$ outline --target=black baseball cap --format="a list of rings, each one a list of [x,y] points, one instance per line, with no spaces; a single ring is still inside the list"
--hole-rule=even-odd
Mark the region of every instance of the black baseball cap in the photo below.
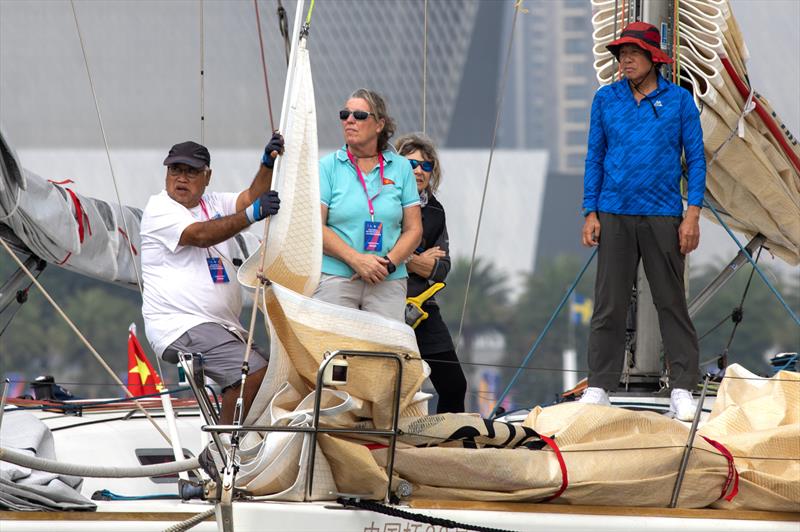
[[[202,168],[205,166],[210,166],[210,155],[208,149],[202,145],[192,141],[187,141],[175,145],[171,148],[166,159],[162,162],[166,166],[172,164],[185,164],[195,168]]]

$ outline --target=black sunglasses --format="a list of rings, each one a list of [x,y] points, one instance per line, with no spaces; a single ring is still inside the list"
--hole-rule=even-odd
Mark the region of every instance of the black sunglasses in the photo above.
[[[421,166],[422,170],[426,172],[432,172],[434,166],[433,162],[429,161],[422,161],[413,159],[409,159],[410,164],[411,162],[412,169],[416,169],[419,166]]]
[[[366,120],[370,115],[374,115],[374,113],[369,112],[361,110],[357,110],[353,111],[347,109],[343,109],[339,111],[339,117],[342,121],[346,120],[350,117],[351,113],[355,119],[360,121]]]

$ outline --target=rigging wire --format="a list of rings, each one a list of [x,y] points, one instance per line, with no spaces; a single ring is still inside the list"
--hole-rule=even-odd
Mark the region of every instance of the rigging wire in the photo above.
[[[284,40],[285,56],[286,63],[288,67],[290,58],[291,44],[289,34],[287,13],[282,4],[281,0],[277,0],[277,11],[280,33]]]
[[[527,354],[523,360],[521,368],[517,370],[509,383],[494,406],[491,415],[494,416],[497,412],[502,402],[510,391],[522,372],[522,367],[525,367],[536,351],[562,309],[566,304],[588,267],[594,259],[598,251],[598,247],[594,247],[593,251],[581,270],[565,294],[557,307],[551,315],[547,323]]]
[[[305,20],[305,24],[310,27],[311,22],[312,14],[315,4],[315,0],[311,0],[309,9]]]
[[[702,340],[725,323],[729,318],[733,318],[734,324],[729,339],[722,353],[709,360],[702,363],[702,365],[718,360],[722,361],[721,367],[727,367],[727,355],[737,329],[743,318],[743,306],[750,287],[755,272],[755,268],[751,268],[750,274],[742,295],[739,305],[736,307],[719,322],[712,327],[708,331],[698,338],[698,341]],[[763,250],[763,246],[758,249],[759,250],[753,262],[757,263]]]
[[[719,223],[726,231],[731,238],[732,238],[739,248],[741,253],[745,256],[762,279],[784,308],[795,323],[800,327],[800,319],[797,315],[791,308],[778,291],[755,262],[750,254],[735,235],[728,225],[723,219],[715,207],[708,201],[704,199],[704,206],[710,209]]]
[[[428,0],[424,0],[423,27],[423,53],[422,86],[422,106],[421,129],[422,133],[426,135],[427,107],[427,103],[426,99],[427,93],[427,78],[428,44]]]
[[[437,360],[435,364],[442,364],[468,366],[482,368],[511,369],[521,369],[525,371],[550,372],[559,373],[574,373],[583,374],[588,373],[588,369],[565,369],[562,367],[547,367],[514,365],[510,364],[486,363],[443,360]],[[800,384],[797,379],[777,379],[773,377],[756,376],[752,377],[726,376],[725,379],[763,381],[766,379],[776,382],[792,382]],[[56,383],[62,386],[93,386],[97,387],[116,386],[116,384],[110,383],[76,382],[60,382]],[[9,379],[11,384],[21,384],[33,385],[35,381],[22,380],[16,379]],[[598,372],[598,375],[609,374],[615,374],[618,372]],[[711,362],[716,359],[716,357],[702,363],[705,364]],[[176,383],[164,382],[165,386],[170,386]],[[467,392],[470,393],[480,393],[478,392]]]
[[[265,89],[267,102],[270,127],[270,131],[275,131],[274,121],[271,100],[268,78],[268,73],[265,56],[261,25],[258,3],[258,0],[253,0],[256,18],[261,61],[264,78]]]
[[[620,36],[626,25],[626,0],[622,0],[620,22]],[[617,79],[622,79],[622,67],[621,62],[618,66]],[[615,13],[615,21],[616,19],[616,11]]]
[[[17,291],[17,297],[11,300],[0,310],[0,314],[6,311],[9,306],[16,300],[18,304],[9,317],[7,322],[0,332],[0,336],[1,338],[12,322],[17,313],[22,307],[27,300],[27,296],[30,288],[33,284],[32,280],[24,289]],[[35,276],[36,280],[41,275],[44,269],[39,269]],[[24,299],[20,302],[20,293]]]
[[[20,260],[7,244],[4,239],[0,238],[0,244],[8,253],[17,264],[18,267],[23,270],[37,287],[52,306],[78,337],[84,344],[97,361],[109,374],[112,378],[122,389],[127,397],[133,397],[131,393],[105,361],[58,304],[54,301],[48,292],[32,273]],[[156,423],[149,413],[138,401],[134,401],[137,407],[148,419],[169,444],[171,446],[171,440],[163,430]]]
[[[83,37],[76,10],[74,0],[70,0],[71,8],[80,44],[83,59],[101,133],[117,202],[119,207],[119,215],[122,220],[125,235],[132,235],[125,214],[125,206],[123,205],[112,161],[107,137],[103,122],[86,50]],[[140,272],[131,238],[126,238],[127,247],[131,257],[131,262],[136,278],[137,286],[140,294],[142,296],[143,290]],[[155,357],[159,373],[163,375],[163,371],[160,362],[160,357]],[[167,436],[162,432],[165,437]]]
[[[672,82],[677,85],[680,81],[679,76],[679,71],[678,67],[680,58],[679,39],[679,0],[674,0],[672,23],[672,32],[673,36],[672,43],[672,52],[673,56],[672,71]]]
[[[199,12],[200,34],[200,73],[199,80],[200,102],[200,144],[205,145],[205,116],[204,93],[204,82],[205,78],[204,65],[204,0],[199,0]],[[158,362],[158,357],[156,357]]]
[[[120,214],[126,234],[131,235],[125,215],[125,207],[123,206],[110,153],[110,149],[99,106],[82,34],[75,7],[74,0],[70,0],[71,7],[81,48],[83,59],[101,133],[118,205],[119,206]],[[142,293],[142,286],[139,269],[137,265],[136,256],[133,248],[133,244],[130,239],[126,239],[131,257],[131,261],[136,277],[137,284],[140,294]]]
[[[455,345],[458,346],[461,340],[467,305],[471,280],[473,272],[486,196],[488,188],[488,184],[501,116],[503,98],[507,84],[510,60],[513,47],[517,18],[520,11],[528,13],[522,6],[523,0],[516,0],[514,6],[514,15],[512,20],[510,36],[501,79],[500,89],[496,106],[496,116],[486,172],[479,211],[477,224],[465,290],[464,298]]]

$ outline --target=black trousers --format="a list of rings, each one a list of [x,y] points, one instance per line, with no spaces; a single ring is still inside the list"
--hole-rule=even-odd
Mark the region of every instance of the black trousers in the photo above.
[[[589,386],[615,391],[619,385],[624,359],[626,317],[639,262],[642,260],[657,312],[662,339],[669,365],[671,387],[689,389],[697,385],[699,354],[697,334],[689,316],[685,297],[684,274],[685,260],[680,251],[678,233],[681,218],[666,216],[635,216],[598,213],[601,226],[595,293],[595,306],[588,346]]]
[[[465,411],[465,399],[467,384],[466,379],[454,350],[450,351],[420,355],[431,367],[430,379],[438,395],[437,409],[436,413],[460,413]]]
[[[441,316],[438,306],[431,305],[423,307],[429,314],[429,318],[423,321],[415,330],[421,356],[431,367],[430,379],[438,395],[437,413],[443,413],[447,412],[458,413],[465,411],[465,398],[467,386],[467,381],[456,354],[448,329]]]

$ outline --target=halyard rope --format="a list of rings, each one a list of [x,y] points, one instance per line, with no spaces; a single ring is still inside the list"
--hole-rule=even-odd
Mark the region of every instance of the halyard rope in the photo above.
[[[270,127],[270,131],[275,131],[272,107],[271,104],[271,98],[268,79],[268,72],[266,64],[260,17],[258,4],[258,0],[253,0],[258,31],[258,36],[262,69],[264,77],[265,89],[267,101]]]
[[[422,81],[422,107],[421,128],[422,134],[426,133],[426,117],[427,108],[426,104],[427,86],[427,74],[428,28],[428,0],[424,0],[423,27],[423,58]]]
[[[184,521],[165,529],[164,532],[183,532],[192,528],[208,518],[214,515],[216,511],[216,507],[196,515]]]
[[[204,65],[204,0],[199,0],[200,45],[200,70],[199,74],[200,108],[200,144],[205,144],[205,127],[204,104],[204,77],[205,79]]]

